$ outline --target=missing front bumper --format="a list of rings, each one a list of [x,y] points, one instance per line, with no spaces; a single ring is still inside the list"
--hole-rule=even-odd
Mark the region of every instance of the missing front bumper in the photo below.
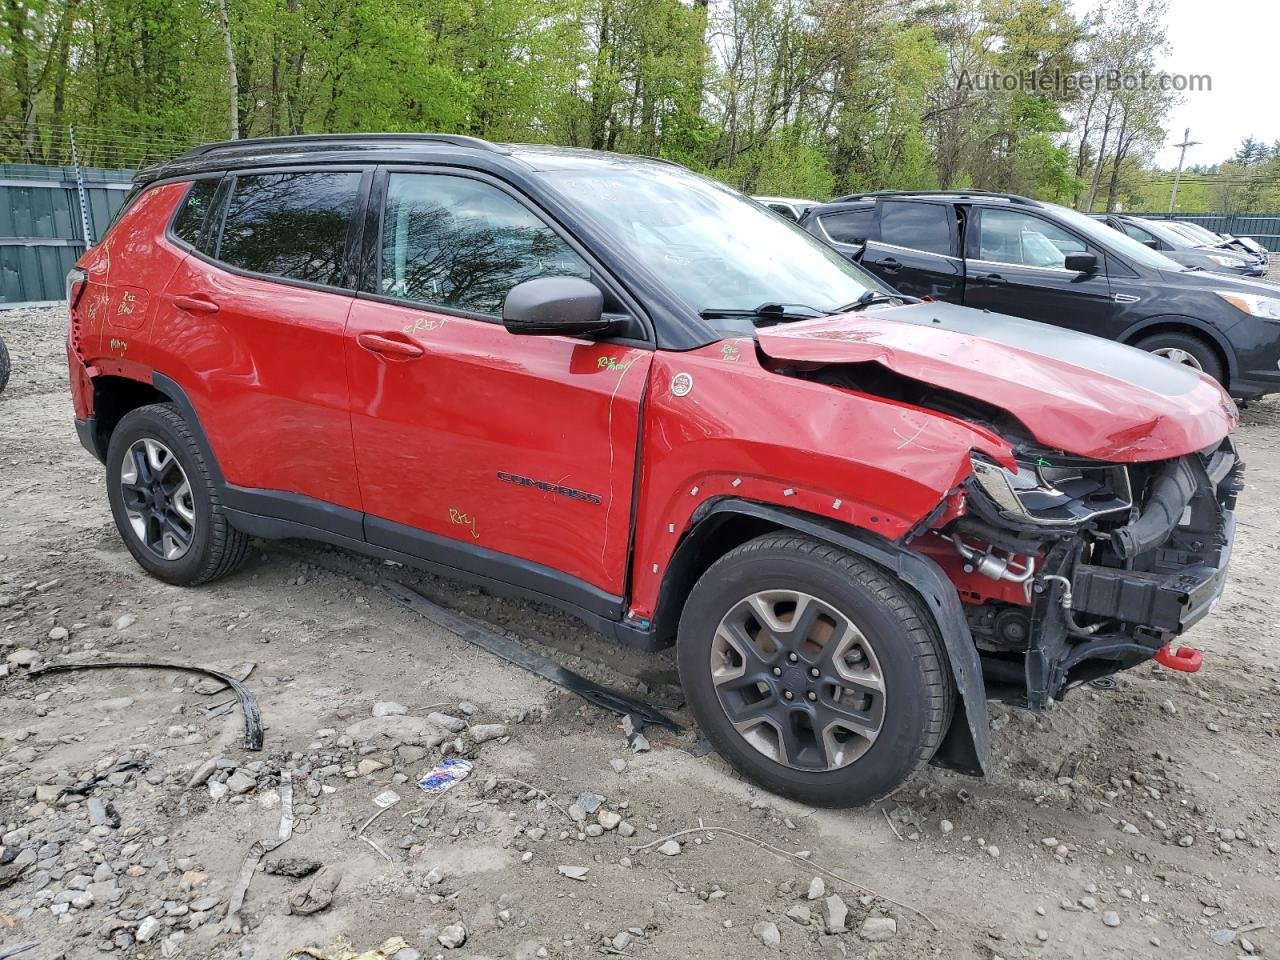
[[[1074,685],[1148,661],[1209,613],[1224,591],[1235,534],[1234,510],[1244,468],[1228,438],[1213,452],[1184,457],[1182,465],[1195,477],[1192,488],[1159,544],[1118,566],[1081,562],[1079,544],[1063,543],[1051,550],[1042,569],[1070,583],[1069,606],[1063,609],[1061,592],[1050,589],[1039,594],[1033,606],[1033,640],[1026,658],[1027,702],[1030,707],[1042,707]],[[1091,623],[1087,632],[1079,630],[1081,620]]]

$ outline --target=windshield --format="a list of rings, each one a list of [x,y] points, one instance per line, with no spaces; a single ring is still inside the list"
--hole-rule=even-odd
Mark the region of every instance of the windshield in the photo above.
[[[799,227],[734,190],[676,166],[648,164],[641,166],[549,171],[542,174],[579,215],[598,224],[625,252],[673,290],[694,311],[753,311],[765,304],[801,305],[826,314],[847,306],[868,292],[892,294],[889,288]]]
[[[1055,204],[1045,204],[1059,215],[1066,224],[1104,248],[1109,249],[1132,261],[1154,269],[1175,272],[1183,272],[1185,268],[1174,261],[1123,233],[1072,209]]]
[[[1206,245],[1220,245],[1224,242],[1222,237],[1218,236],[1203,226],[1187,221],[1177,221],[1171,225],[1185,234],[1200,241]]]
[[[1154,236],[1168,244],[1175,249],[1191,249],[1201,245],[1197,242],[1192,240],[1176,230],[1158,222],[1140,218],[1134,218],[1135,222]]]

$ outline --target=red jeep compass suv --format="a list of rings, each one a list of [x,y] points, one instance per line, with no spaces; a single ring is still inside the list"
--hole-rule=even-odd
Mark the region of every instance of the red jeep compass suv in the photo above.
[[[251,537],[307,537],[442,572],[568,610],[627,645],[674,645],[689,704],[706,735],[741,772],[776,791],[820,805],[853,805],[885,795],[930,759],[979,775],[989,766],[988,695],[1040,709],[1072,685],[1152,659],[1193,668],[1199,655],[1167,645],[1207,612],[1223,588],[1241,469],[1229,438],[1236,410],[1218,385],[1198,372],[1114,343],[1042,324],[899,295],[794,225],[729,189],[663,161],[428,135],[346,136],[232,142],[197,149],[140,176],[122,215],[69,276],[71,384],[80,439],[106,466],[110,504],[124,542],[145,570],[173,584],[200,584],[235,570]]]

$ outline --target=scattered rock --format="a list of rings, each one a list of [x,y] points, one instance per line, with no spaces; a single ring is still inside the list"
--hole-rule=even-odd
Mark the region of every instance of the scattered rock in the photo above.
[[[823,915],[825,929],[828,934],[837,934],[842,933],[846,930],[848,914],[848,909],[842,898],[837,894],[833,894],[824,900]]]
[[[447,949],[454,949],[463,945],[467,938],[467,931],[464,925],[460,923],[455,923],[442,928],[437,937],[438,942]]]
[[[373,704],[371,713],[373,717],[380,718],[391,716],[399,716],[408,714],[408,708],[403,705],[393,701],[380,701]]]
[[[255,788],[257,784],[256,778],[243,769],[238,769],[226,780],[226,786],[228,791],[233,794],[243,794]]]
[[[826,893],[825,881],[820,877],[814,877],[811,881],[806,896],[808,900],[817,900],[823,898]]]
[[[764,945],[775,948],[780,946],[781,939],[780,932],[776,924],[772,922],[761,922],[756,924],[752,928],[752,934],[761,941]]]
[[[1105,911],[1102,916],[1102,922],[1109,927],[1118,927],[1121,923],[1121,919],[1116,911]]]
[[[559,874],[567,878],[577,881],[585,881],[589,871],[588,867],[569,865],[559,865],[558,870]]]
[[[671,857],[679,855],[682,851],[682,847],[678,841],[672,839],[665,842],[657,848],[657,852],[666,856]]]
[[[859,929],[859,936],[863,939],[870,942],[880,942],[889,940],[897,936],[897,921],[893,918],[887,917],[868,916]]]
[[[809,907],[804,904],[794,904],[786,913],[787,917],[797,923],[805,926],[809,925],[812,919],[812,915]]]
[[[475,743],[482,743],[502,738],[507,735],[508,731],[506,724],[496,723],[492,724],[477,724],[470,727],[470,734]]]
[[[438,712],[433,712],[428,715],[427,719],[438,726],[455,733],[459,733],[466,729],[467,723],[465,720],[446,714]]]
[[[612,830],[618,827],[622,820],[621,815],[613,811],[602,809],[597,814],[598,824],[605,830]]]
[[[153,939],[160,930],[161,926],[161,922],[156,916],[146,916],[139,923],[134,933],[134,939],[141,943],[146,943]]]

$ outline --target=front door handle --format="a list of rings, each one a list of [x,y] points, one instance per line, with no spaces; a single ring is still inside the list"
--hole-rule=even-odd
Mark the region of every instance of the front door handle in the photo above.
[[[210,314],[218,312],[219,306],[216,302],[206,297],[198,295],[176,295],[172,298],[175,306],[186,311],[196,313],[206,313]]]
[[[421,358],[425,352],[422,347],[414,343],[396,339],[386,335],[374,333],[362,333],[357,335],[356,340],[359,346],[373,353],[390,358],[404,360]]]
[[[889,257],[879,263],[879,266],[887,272],[895,272],[900,269],[902,265],[901,262],[894,258]]]
[[[975,282],[996,286],[1002,285],[1006,282],[1003,277],[996,273],[975,275],[973,278]]]

